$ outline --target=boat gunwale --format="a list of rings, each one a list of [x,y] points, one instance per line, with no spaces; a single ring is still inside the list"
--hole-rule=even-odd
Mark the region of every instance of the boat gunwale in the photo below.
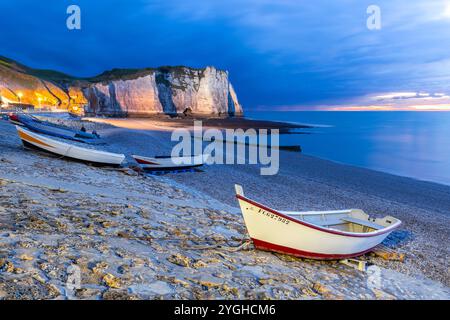
[[[320,226],[303,221],[298,220],[287,215],[281,213],[274,209],[268,207],[239,194],[236,194],[236,197],[240,200],[247,202],[266,211],[268,211],[290,221],[304,226],[324,232],[342,236],[350,237],[367,238],[378,236],[392,231],[396,229],[401,225],[401,221],[397,219],[397,222],[391,226],[378,230],[370,232],[364,233],[355,233],[336,230],[334,229],[324,228]]]
[[[170,156],[162,158],[148,157],[141,156],[137,155],[132,155],[132,158],[139,164],[144,167],[145,166],[160,166],[163,168],[167,167],[170,168],[175,168],[180,167],[182,166],[187,168],[190,167],[195,167],[202,166],[207,162],[203,160],[204,155],[187,156],[181,157],[172,157]],[[168,161],[168,159],[172,159],[174,158],[184,158],[188,159],[189,157],[191,160],[200,159],[201,157],[202,161],[200,163],[196,163],[182,164],[178,165],[173,163],[173,161],[171,161],[172,165],[168,166],[160,162]]]
[[[201,165],[200,163],[200,165],[188,166],[175,167],[161,166],[160,167],[149,165],[141,165],[142,169],[149,172],[154,171],[158,172],[159,171],[171,171],[180,170],[195,169],[203,165]]]

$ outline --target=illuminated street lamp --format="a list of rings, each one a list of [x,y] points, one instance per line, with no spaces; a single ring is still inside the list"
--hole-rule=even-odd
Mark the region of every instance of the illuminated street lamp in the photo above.
[[[22,92],[18,92],[17,95],[19,99],[19,103],[21,103],[21,100],[23,96],[23,93]]]

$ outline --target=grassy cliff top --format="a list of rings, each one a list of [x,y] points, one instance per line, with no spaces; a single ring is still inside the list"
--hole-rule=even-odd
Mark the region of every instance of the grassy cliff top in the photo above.
[[[41,79],[46,80],[57,82],[69,82],[73,81],[78,80],[78,78],[68,75],[64,73],[52,70],[38,69],[34,69],[24,65],[14,60],[1,56],[0,57],[0,66],[7,67],[5,68],[11,69],[17,72],[23,73],[37,77]]]
[[[98,75],[91,77],[76,77],[58,71],[42,69],[35,69],[31,68],[11,59],[1,56],[0,57],[0,66],[19,72],[34,76],[41,79],[57,83],[71,83],[76,81],[81,82],[88,82],[92,83],[119,80],[130,80],[145,76],[156,72],[167,73],[174,73],[178,75],[188,72],[200,72],[205,70],[205,68],[194,68],[183,66],[163,66],[155,68],[131,69],[124,69],[116,68],[104,72]]]

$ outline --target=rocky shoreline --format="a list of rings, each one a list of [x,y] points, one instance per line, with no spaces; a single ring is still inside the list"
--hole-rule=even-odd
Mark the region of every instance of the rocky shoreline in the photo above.
[[[441,279],[429,275],[405,272],[400,265],[410,268],[408,260],[415,257],[415,246],[401,245],[400,251],[406,254],[406,262],[386,260],[377,255],[367,255],[361,258],[377,266],[375,274],[356,270],[335,261],[316,261],[257,251],[247,241],[247,233],[237,206],[232,197],[232,189],[221,193],[229,201],[212,196],[199,187],[215,170],[222,170],[225,184],[230,175],[224,169],[209,167],[202,173],[187,173],[174,176],[147,176],[125,169],[96,168],[80,163],[67,161],[23,149],[12,125],[0,120],[0,299],[449,299],[448,274],[443,273]],[[151,148],[154,152],[166,150],[167,132],[141,132],[96,124],[95,128],[112,143],[107,146],[111,151],[124,152],[125,144],[140,134],[153,140],[144,139],[147,144],[135,148]],[[386,244],[409,241],[401,231],[392,235]],[[81,282],[73,288],[70,284],[78,271]],[[436,258],[436,253],[430,250],[424,260]],[[423,235],[418,232],[412,236],[424,240]],[[448,217],[436,216],[438,220],[448,221]],[[217,186],[210,185],[212,192],[217,192]],[[117,142],[117,135],[122,137],[122,144]],[[432,242],[422,246],[434,246]],[[248,183],[251,192],[255,189]]]

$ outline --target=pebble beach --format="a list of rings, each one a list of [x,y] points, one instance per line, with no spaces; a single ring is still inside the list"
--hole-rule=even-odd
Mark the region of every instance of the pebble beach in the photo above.
[[[151,156],[171,153],[170,129],[178,122],[149,119],[101,120],[92,119],[83,123],[87,130],[96,130],[105,142],[97,148],[128,155],[123,169],[95,167],[24,149],[13,125],[0,119],[0,299],[450,299],[449,245],[450,241],[450,187],[335,163],[294,152],[280,151],[280,172],[274,176],[260,176],[257,165],[211,165],[194,172],[149,175],[132,169],[136,164],[129,155],[138,154]],[[392,215],[403,221],[402,226],[387,238],[383,246],[395,252],[392,258],[375,251],[358,258],[371,266],[365,273],[336,261],[317,261],[255,250],[249,239],[234,193],[234,183],[243,185],[247,194],[256,200],[281,210],[327,210],[359,208],[374,216]],[[73,278],[73,269],[82,277],[76,287],[72,288],[67,281]],[[66,124],[76,127],[82,124],[76,120],[64,120]],[[227,126],[220,122],[211,122],[210,126],[221,128]]]

